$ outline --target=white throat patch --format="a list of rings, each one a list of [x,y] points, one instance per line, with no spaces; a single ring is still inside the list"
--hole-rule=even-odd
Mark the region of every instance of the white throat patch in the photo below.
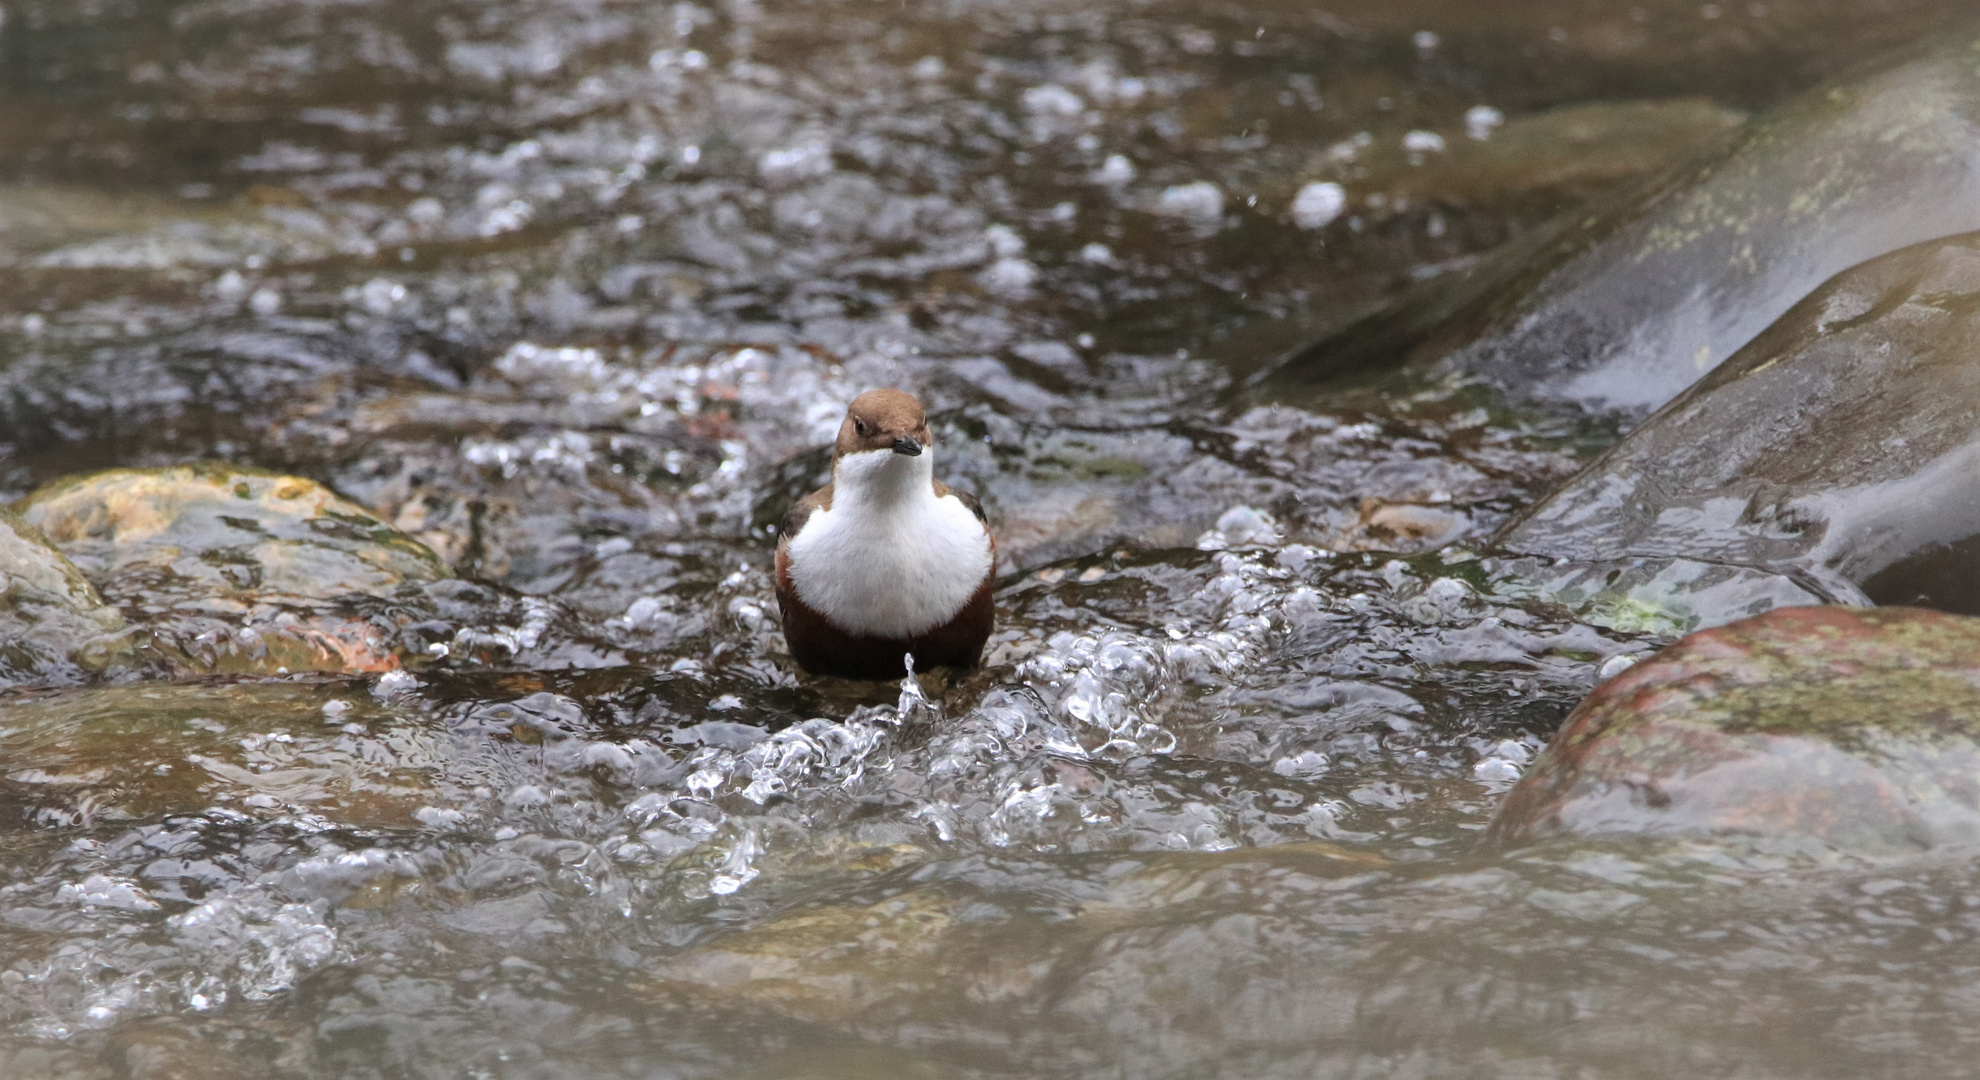
[[[815,510],[789,546],[789,574],[798,598],[840,628],[855,634],[904,639],[933,629],[952,620],[991,572],[992,555],[988,533],[972,511],[953,495],[936,498],[932,484],[933,448],[913,457],[880,450],[843,455],[835,468],[832,508]]]

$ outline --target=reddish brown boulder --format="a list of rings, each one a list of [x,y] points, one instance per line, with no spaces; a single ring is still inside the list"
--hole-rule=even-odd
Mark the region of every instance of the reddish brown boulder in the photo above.
[[[1980,619],[1907,608],[1786,608],[1687,637],[1597,689],[1580,705],[1502,805],[1486,835],[1496,844],[1517,845],[1557,835],[1751,835],[1817,842],[1850,851],[1892,851],[1980,841]]]

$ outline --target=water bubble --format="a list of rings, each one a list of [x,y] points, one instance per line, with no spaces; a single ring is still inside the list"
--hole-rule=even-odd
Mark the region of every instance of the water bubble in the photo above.
[[[1598,678],[1605,680],[1611,679],[1634,666],[1638,660],[1632,656],[1619,654],[1605,660],[1598,670]]]
[[[1028,112],[1058,117],[1076,117],[1085,110],[1085,102],[1069,90],[1054,83],[1026,89],[1022,96],[1023,105]]]
[[[1214,528],[1198,538],[1196,545],[1200,550],[1223,550],[1227,548],[1274,545],[1280,540],[1280,529],[1277,522],[1267,513],[1249,507],[1239,506],[1225,511],[1218,519]]]
[[[264,889],[254,888],[208,900],[167,921],[174,938],[182,946],[205,956],[209,967],[227,971],[243,998],[253,1001],[265,1000],[292,987],[301,974],[333,958],[339,937],[326,923],[328,904],[320,900],[303,903],[283,903],[269,897]]]
[[[1159,195],[1156,206],[1157,211],[1163,215],[1203,223],[1213,223],[1222,219],[1225,197],[1221,188],[1211,181],[1197,181],[1165,188]]]
[[[1340,184],[1329,181],[1316,181],[1304,185],[1297,193],[1290,208],[1295,223],[1299,228],[1311,230],[1322,228],[1337,219],[1346,208],[1346,192]]]
[[[1442,136],[1434,132],[1422,130],[1413,130],[1405,134],[1402,141],[1403,149],[1412,154],[1423,154],[1441,152],[1446,149],[1446,143]]]
[[[149,911],[158,909],[158,903],[132,882],[115,879],[98,873],[88,877],[78,884],[61,886],[56,899],[89,907],[96,907],[125,911]]]
[[[1137,176],[1137,169],[1128,158],[1120,154],[1112,154],[1107,157],[1101,166],[1093,175],[1094,182],[1115,187],[1123,186],[1131,182]]]
[[[830,144],[820,139],[766,152],[759,159],[759,173],[767,181],[774,183],[788,183],[829,174],[834,168]]]
[[[1324,754],[1313,751],[1304,751],[1298,754],[1277,759],[1271,764],[1271,770],[1277,775],[1307,779],[1316,778],[1325,774],[1330,766],[1329,758]]]
[[[1020,258],[1000,258],[979,274],[977,280],[986,290],[1000,295],[1013,297],[1026,295],[1039,278],[1039,271],[1035,264]]]
[[[410,673],[403,670],[392,670],[379,675],[373,682],[371,694],[383,702],[410,693],[420,685],[418,679]]]
[[[355,298],[360,306],[369,313],[381,316],[391,314],[408,296],[405,286],[398,282],[374,277],[355,292]]]
[[[456,809],[429,806],[420,808],[414,812],[414,819],[432,829],[449,829],[457,827],[465,820],[466,816],[462,811]]]
[[[535,214],[535,207],[526,200],[514,199],[486,212],[477,230],[478,234],[484,237],[492,237],[516,231],[529,224]]]
[[[524,784],[516,787],[503,796],[503,802],[511,807],[524,808],[547,805],[553,801],[550,795],[534,784]]]
[[[984,237],[993,255],[999,258],[1009,258],[1021,255],[1025,252],[1027,245],[1023,238],[1008,226],[1001,224],[994,224],[984,229]]]
[[[1482,141],[1489,139],[1495,130],[1505,122],[1504,114],[1498,109],[1485,105],[1476,105],[1466,111],[1464,118],[1467,135],[1470,139]]]

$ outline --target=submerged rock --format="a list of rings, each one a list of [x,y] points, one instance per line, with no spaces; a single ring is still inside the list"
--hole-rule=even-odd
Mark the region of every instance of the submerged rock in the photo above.
[[[400,666],[399,625],[410,618],[363,603],[446,578],[445,564],[423,545],[313,481],[232,466],[209,464],[146,470],[114,470],[57,482],[32,494],[20,506],[21,516],[74,562],[110,603],[147,628],[171,670],[254,674],[287,671],[378,671]]]
[[[1793,843],[1815,842],[1850,851],[1887,852],[1980,842],[1980,620],[1913,609],[1784,608],[1689,637],[1608,682],[1588,697],[1507,797],[1487,832],[1497,844],[1517,845],[1557,835],[1649,834],[1657,835],[1744,834]]]
[[[0,700],[0,759],[11,764],[0,775],[0,819],[16,827],[152,821],[218,806],[254,817],[279,818],[313,814],[352,828],[413,827],[422,808],[460,798],[460,788],[439,783],[444,737],[404,704],[382,703],[363,682],[321,683],[275,681],[219,685],[142,685],[31,693]]]
[[[0,508],[0,685],[14,683],[74,682],[103,667],[115,650],[108,637],[123,628],[123,620],[114,608],[108,607],[80,571],[33,527],[9,511]]]
[[[1058,992],[1088,943],[1126,935],[1182,917],[1207,895],[1225,895],[1235,881],[1287,876],[1313,881],[1337,880],[1386,866],[1379,856],[1323,842],[1299,842],[1211,853],[1146,853],[1113,861],[1098,880],[1083,881],[1078,902],[1052,917],[996,909],[942,881],[940,869],[926,875],[935,881],[891,888],[884,898],[808,904],[677,954],[652,968],[655,981],[640,991],[654,998],[782,1015],[809,1024],[885,1027],[940,1008],[964,1010],[1034,1005],[1036,995]]]
[[[266,1074],[268,1065],[251,1060],[210,1038],[204,1038],[165,1019],[149,1019],[123,1026],[109,1036],[104,1054],[119,1080],[245,1080]]]
[[[672,960],[656,973],[669,984],[717,992],[811,1022],[842,1022],[872,1008],[904,1004],[897,992],[905,985],[915,989],[906,999],[954,992],[950,975],[937,967],[945,953],[957,951],[957,938],[968,935],[946,897],[925,889],[870,904],[834,905],[788,914]],[[972,949],[983,962],[991,959]]]
[[[1577,621],[1622,632],[1647,634],[1665,640],[1778,609],[1819,604],[1831,599],[1786,576],[1747,568],[1678,558],[1644,558],[1594,562],[1559,561],[1528,557],[1494,558],[1479,561],[1491,596],[1514,602],[1535,601],[1567,607]]]
[[[1980,333],[1980,233],[1907,248],[1839,275],[1558,491],[1526,512],[1498,540],[1510,551],[1572,559],[1680,557],[1786,573],[1837,599],[1920,605],[1980,614],[1980,369],[1973,364],[1972,344]]]
[[[1980,149],[1972,135],[1980,114],[1980,38],[1968,30],[1804,95],[1745,128],[1718,152],[1604,209],[1569,215],[1466,272],[1434,283],[1412,298],[1295,354],[1263,379],[1281,392],[1401,359],[1430,371],[1478,376],[1517,398],[1636,413],[1658,407],[1740,348],[1827,278],[1866,260],[1920,242],[1980,228]]]

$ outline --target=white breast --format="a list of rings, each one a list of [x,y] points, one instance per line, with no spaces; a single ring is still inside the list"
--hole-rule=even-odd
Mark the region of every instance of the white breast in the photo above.
[[[992,554],[988,533],[969,508],[953,495],[937,499],[932,487],[932,450],[911,458],[884,450],[844,455],[835,470],[833,507],[813,513],[789,546],[789,574],[800,600],[846,632],[905,639],[951,621],[991,572]]]

